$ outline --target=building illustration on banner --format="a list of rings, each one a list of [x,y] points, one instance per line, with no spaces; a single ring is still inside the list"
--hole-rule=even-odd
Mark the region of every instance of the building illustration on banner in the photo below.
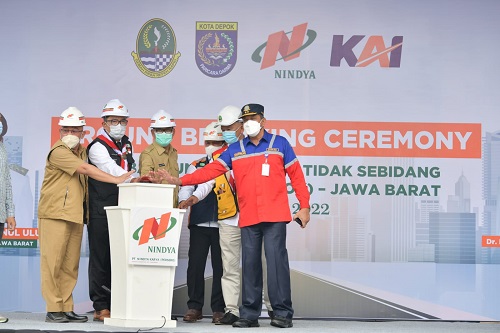
[[[500,206],[499,202],[500,190],[500,170],[498,166],[500,165],[500,130],[492,133],[487,132],[483,140],[483,182],[482,186],[483,192],[483,199],[485,204],[483,210],[482,235],[500,235]],[[483,247],[481,254],[481,262],[500,264],[500,247]]]

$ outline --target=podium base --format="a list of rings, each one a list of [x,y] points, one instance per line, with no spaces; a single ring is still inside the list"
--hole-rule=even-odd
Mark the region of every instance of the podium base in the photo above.
[[[173,328],[177,327],[177,322],[174,320],[168,319],[170,320],[158,319],[130,319],[108,318],[104,318],[104,325],[114,326],[121,327],[146,328]]]

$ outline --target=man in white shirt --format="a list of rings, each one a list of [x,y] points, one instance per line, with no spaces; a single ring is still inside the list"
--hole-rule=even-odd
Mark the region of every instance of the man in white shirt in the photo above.
[[[221,279],[223,271],[219,240],[217,195],[214,189],[215,180],[196,186],[183,186],[179,192],[179,208],[184,209],[190,207],[188,226],[190,235],[187,274],[188,300],[187,304],[188,310],[183,318],[184,322],[195,322],[202,319],[202,309],[204,302],[205,281],[204,276],[206,261],[210,250],[213,273],[211,301],[212,314],[212,322],[218,324],[223,316],[225,306],[221,286]],[[186,173],[191,173],[209,163],[213,160],[213,152],[221,148],[224,142],[220,128],[215,128],[215,122],[208,124],[203,134],[206,156],[191,163]]]
[[[118,189],[117,185],[97,181],[90,178],[88,182],[89,202],[89,215],[88,232],[90,253],[89,258],[89,294],[95,310],[94,315],[94,321],[102,321],[110,316],[111,304],[111,269],[108,222],[104,206],[116,206],[118,202]],[[119,176],[136,169],[131,143],[125,133],[129,115],[127,108],[117,99],[112,99],[104,107],[101,114],[103,130],[101,134],[93,140],[87,148],[89,163],[101,170],[114,176]]]

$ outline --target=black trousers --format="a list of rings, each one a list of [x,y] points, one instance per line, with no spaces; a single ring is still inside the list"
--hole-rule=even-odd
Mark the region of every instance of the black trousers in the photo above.
[[[211,253],[211,261],[213,272],[213,276],[211,300],[211,306],[212,312],[224,312],[225,305],[222,292],[221,283],[223,272],[220,243],[219,242],[219,232],[218,228],[210,227],[199,227],[194,225],[190,227],[190,238],[188,256],[187,283],[189,299],[187,305],[189,309],[195,309],[201,311],[204,304],[205,282],[204,275],[206,262],[208,257],[209,248]]]
[[[242,250],[242,304],[240,308],[240,318],[252,320],[257,320],[262,310],[262,291],[263,286],[262,263],[262,241],[264,244],[264,248],[267,265],[267,271],[268,293],[274,314],[291,319],[294,313],[292,306],[291,293],[290,273],[287,248],[286,243],[287,223],[283,222],[279,222],[263,223],[241,228]]]
[[[89,294],[91,301],[92,299],[94,310],[99,311],[105,309],[111,309],[111,294],[102,287],[103,285],[111,290],[111,263],[109,237],[108,222],[106,218],[91,218],[87,226],[88,232],[90,256],[89,257]]]

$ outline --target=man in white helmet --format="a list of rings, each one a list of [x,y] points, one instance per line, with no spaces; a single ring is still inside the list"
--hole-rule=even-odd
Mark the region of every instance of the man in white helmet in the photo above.
[[[231,144],[236,142],[244,138],[243,122],[240,118],[241,114],[240,108],[232,105],[228,105],[221,110],[218,115],[217,120],[218,118],[217,125],[221,127],[223,137],[227,144]]]
[[[108,223],[104,206],[116,206],[118,202],[118,186],[100,181],[89,179],[89,219],[88,230],[90,255],[89,256],[89,294],[95,310],[94,315],[94,321],[101,321],[110,317],[111,297],[109,290],[111,286],[111,268]],[[101,170],[115,176],[120,176],[136,169],[133,156],[132,145],[125,133],[128,122],[129,115],[127,107],[117,99],[112,99],[104,107],[101,114],[103,132],[93,140],[87,148],[89,163]]]
[[[150,127],[153,138],[153,143],[147,147],[141,152],[139,160],[139,172],[142,177],[147,176],[151,172],[156,172],[159,170],[166,170],[171,174],[179,175],[178,156],[177,150],[170,144],[175,134],[175,122],[171,115],[163,110],[160,110],[153,115],[151,119],[151,123]],[[178,203],[178,187],[175,188],[173,207],[177,207]]]
[[[224,270],[221,284],[226,305],[224,316],[219,323],[226,325],[231,325],[239,319],[239,312],[238,301],[240,297],[240,283],[241,279],[240,272],[241,244],[241,232],[238,224],[239,214],[238,210],[234,216],[227,216],[219,219],[219,229],[223,266]],[[220,126],[224,140],[228,145],[224,145],[222,149],[216,152],[216,157],[223,153],[230,144],[234,143],[244,138],[243,123],[240,108],[232,105],[228,105],[219,112],[217,126]],[[264,300],[270,317],[273,317],[272,307],[268,297],[267,288],[267,274],[265,256],[262,256],[263,263],[264,295]],[[232,177],[230,172],[228,177]]]
[[[188,299],[188,310],[183,318],[184,322],[195,322],[202,319],[202,308],[204,304],[204,274],[208,253],[210,249],[213,272],[211,303],[211,308],[213,313],[212,322],[218,324],[223,316],[225,305],[221,287],[221,279],[223,271],[219,238],[218,220],[221,209],[218,204],[219,187],[214,187],[215,181],[211,181],[197,186],[185,186],[180,189],[179,196],[179,208],[183,209],[191,207],[188,222],[188,226],[190,234],[187,275]],[[220,127],[215,127],[216,123],[212,122],[206,128],[203,134],[206,156],[191,163],[187,170],[187,174],[192,173],[197,169],[201,168],[212,161],[214,151],[220,149],[224,143]],[[233,195],[233,206],[236,199]],[[223,181],[219,186],[224,186],[224,179]]]
[[[286,228],[289,221],[296,220],[304,229],[310,221],[310,196],[302,169],[290,143],[282,136],[270,134],[265,128],[264,105],[252,103],[244,106],[241,110],[244,129],[247,137],[230,146],[212,163],[180,178],[173,177],[165,173],[162,177],[170,183],[182,186],[199,184],[224,174],[229,170],[233,170],[240,212],[239,225],[241,229],[242,251],[242,304],[240,308],[240,319],[233,323],[232,327],[247,328],[260,326],[258,319],[261,315],[263,286],[262,275],[262,246],[264,245],[268,271],[268,291],[274,314],[271,320],[271,326],[283,328],[293,327],[293,318],[294,312],[291,299],[291,287],[288,254],[286,247]],[[300,206],[299,210],[292,216],[289,207],[287,177],[290,181]]]
[[[123,182],[130,177],[131,172],[124,173],[117,177],[104,172],[86,162],[87,158],[86,149],[79,143],[83,136],[83,127],[86,123],[84,115],[76,107],[71,107],[62,112],[59,122],[60,128],[60,139],[52,147],[47,157],[44,178],[40,194],[40,199],[38,208],[40,252],[41,286],[42,295],[46,303],[46,321],[55,323],[76,322],[86,322],[89,318],[75,314],[72,293],[77,281],[84,221],[87,219],[86,214],[87,176],[102,182],[117,184]]]

